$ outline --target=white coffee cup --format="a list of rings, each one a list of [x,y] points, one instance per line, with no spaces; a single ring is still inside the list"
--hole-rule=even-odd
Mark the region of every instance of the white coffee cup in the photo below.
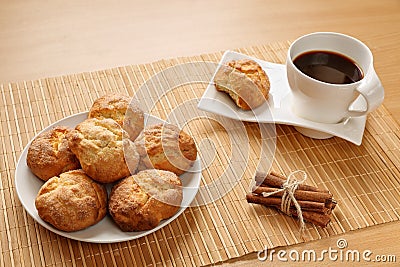
[[[369,48],[362,42],[350,36],[338,33],[328,32],[317,32],[302,36],[293,42],[289,48],[286,62],[288,82],[293,94],[292,109],[295,115],[311,121],[323,123],[339,123],[350,117],[362,116],[367,114],[375,109],[383,102],[384,96],[384,90],[373,66],[373,57]],[[296,67],[293,61],[300,55],[311,51],[329,51],[343,55],[356,63],[363,73],[362,79],[358,81],[346,84],[337,84],[324,82],[313,78],[303,73],[300,69]],[[353,104],[357,98],[357,103],[364,102],[362,110],[353,110]],[[365,101],[358,101],[363,98]]]

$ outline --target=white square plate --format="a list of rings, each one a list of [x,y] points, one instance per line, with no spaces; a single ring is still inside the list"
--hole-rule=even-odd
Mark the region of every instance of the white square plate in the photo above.
[[[268,75],[270,82],[270,87],[269,98],[267,102],[253,110],[245,111],[236,106],[235,104],[226,93],[217,91],[213,82],[215,74],[214,75],[198,104],[199,109],[221,115],[232,119],[251,122],[285,124],[317,131],[342,138],[357,145],[361,144],[366,122],[366,116],[350,118],[343,122],[335,124],[327,124],[314,122],[298,117],[292,112],[291,103],[292,94],[287,81],[285,65],[273,63],[265,61],[232,51],[226,51],[218,65],[222,65],[231,60],[247,59],[251,59],[257,62]]]

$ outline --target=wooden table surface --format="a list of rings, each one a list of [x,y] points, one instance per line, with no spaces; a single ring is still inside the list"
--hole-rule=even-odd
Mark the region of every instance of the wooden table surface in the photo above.
[[[150,62],[161,59],[182,56],[187,56],[279,41],[292,40],[306,33],[317,31],[334,31],[351,35],[365,42],[373,51],[376,70],[386,90],[386,96],[384,104],[400,124],[400,12],[400,0],[350,0],[342,1],[294,0],[202,1],[198,0],[190,1],[179,0],[161,1],[70,1],[29,0],[25,1],[1,1],[0,13],[0,83],[35,79],[110,68],[118,66]],[[394,222],[351,232],[346,234],[308,243],[282,248],[286,250],[295,249],[299,251],[307,249],[321,250],[335,247],[339,237],[347,239],[348,248],[361,251],[370,250],[376,255],[392,254],[397,256],[397,262],[400,262],[400,242],[398,236],[400,229],[400,222]],[[255,253],[228,262],[223,265],[264,265],[268,262],[259,262]],[[335,266],[344,263],[327,260],[313,264]],[[269,266],[282,266],[286,264],[275,259]],[[359,264],[368,265],[372,263],[362,262]]]

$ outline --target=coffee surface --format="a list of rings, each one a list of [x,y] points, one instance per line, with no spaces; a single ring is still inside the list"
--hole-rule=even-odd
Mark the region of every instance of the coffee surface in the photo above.
[[[333,84],[347,84],[359,81],[363,78],[363,73],[360,67],[351,59],[339,53],[328,51],[310,51],[303,53],[296,57],[293,62],[298,69],[309,76],[320,81]]]

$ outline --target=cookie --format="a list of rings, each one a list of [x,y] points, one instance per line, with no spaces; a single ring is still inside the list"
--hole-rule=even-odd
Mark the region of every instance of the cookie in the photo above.
[[[51,178],[43,185],[39,191],[35,201],[35,205],[39,215],[42,219],[56,228],[63,231],[69,232],[81,230],[93,225],[100,221],[106,215],[107,207],[107,193],[105,187],[95,182],[91,179],[81,170],[73,170]]]
[[[141,132],[135,141],[136,149],[140,156],[140,161],[138,170],[153,168],[170,171],[178,175],[180,175],[192,167],[197,156],[197,149],[194,141],[191,136],[174,125],[161,123],[149,126],[148,126]]]
[[[78,158],[83,170],[94,180],[103,183],[111,183],[128,176],[136,171],[140,159],[133,142],[128,138],[126,133],[117,122],[111,119],[101,119],[94,118],[87,119],[76,126],[74,130],[70,132],[67,136],[71,150]]]
[[[214,79],[215,86],[218,91],[225,92],[230,96],[237,106],[244,110],[251,110],[261,105],[267,101],[270,88],[269,78],[259,64],[252,60],[246,59],[242,60],[233,60],[220,67],[215,76]]]
[[[115,120],[128,134],[131,140],[135,140],[135,139],[144,128],[144,112],[140,108],[136,102],[130,97],[123,94],[117,93],[111,93],[103,96],[95,100],[91,108],[90,107],[88,118],[95,118],[100,119],[109,118]]]
[[[178,176],[172,172],[153,169],[139,172],[122,180],[112,188],[110,195],[108,207],[112,218],[122,231],[141,231],[153,229],[163,220],[172,217],[179,209],[183,198],[182,185]]]
[[[64,172],[80,168],[79,161],[70,149],[66,135],[72,130],[63,126],[57,126],[50,130],[40,134],[33,140],[28,149],[26,160],[27,165],[36,176],[45,181]]]

